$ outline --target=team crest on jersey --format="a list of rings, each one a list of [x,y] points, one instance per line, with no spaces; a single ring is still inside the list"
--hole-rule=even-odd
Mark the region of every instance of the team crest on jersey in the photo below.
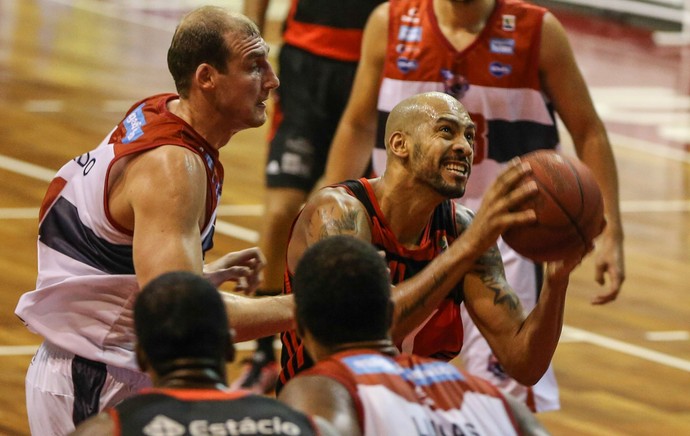
[[[512,74],[512,65],[506,64],[499,62],[492,62],[489,66],[489,71],[494,77],[500,78]]]
[[[490,38],[490,51],[493,53],[510,55],[514,54],[515,40],[511,38]]]
[[[502,15],[502,30],[507,31],[515,31],[516,27],[516,19],[515,15],[511,15],[505,14],[506,15]]]
[[[441,69],[440,73],[442,77],[444,86],[444,92],[454,97],[459,100],[465,95],[470,86],[468,80],[464,76],[460,74],[454,73],[448,69]]]

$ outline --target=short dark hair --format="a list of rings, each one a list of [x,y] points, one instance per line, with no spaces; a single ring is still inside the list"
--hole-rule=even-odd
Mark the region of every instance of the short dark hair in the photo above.
[[[326,238],[311,246],[306,250],[295,272],[293,280],[293,291],[295,298],[297,320],[300,326],[309,330],[315,339],[327,346],[333,346],[341,343],[383,339],[387,338],[391,323],[390,278],[385,260],[377,251],[372,244],[350,236],[340,235]]]
[[[134,308],[135,330],[140,346],[146,354],[153,369],[159,373],[171,362],[177,359],[204,358],[224,363],[230,342],[229,323],[225,308],[218,290],[206,279],[190,272],[179,271],[166,273],[149,282],[141,291],[137,298]]]
[[[232,55],[225,38],[228,32],[235,32],[240,35],[260,35],[258,28],[251,20],[241,14],[233,13],[223,8],[214,6],[203,6],[189,13],[182,19],[173,36],[167,55],[168,68],[174,80],[177,91],[181,97],[188,98],[191,79],[198,66],[204,63],[211,65],[223,74],[227,72],[227,63]]]

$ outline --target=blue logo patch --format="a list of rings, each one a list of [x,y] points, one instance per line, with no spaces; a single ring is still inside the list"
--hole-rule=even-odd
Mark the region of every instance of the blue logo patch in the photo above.
[[[490,50],[492,53],[505,54],[514,54],[515,40],[511,38],[491,38],[490,41]]]
[[[129,143],[134,141],[144,134],[143,133],[142,127],[146,124],[146,120],[142,109],[145,103],[142,103],[124,119],[123,124],[126,130],[126,133],[122,141],[124,143]]]
[[[511,74],[512,70],[512,66],[510,65],[499,62],[492,62],[489,66],[489,72],[494,76],[498,78]]]
[[[398,36],[398,41],[409,42],[418,42],[422,40],[422,26],[411,26],[401,25],[399,29]]]
[[[399,374],[400,368],[390,360],[380,355],[363,354],[365,355],[357,355],[343,358],[342,360],[354,373],[359,375],[376,374]]]
[[[418,61],[411,59],[410,59],[403,57],[399,57],[397,60],[397,66],[399,70],[403,73],[408,73],[408,72],[416,70],[418,67]]]

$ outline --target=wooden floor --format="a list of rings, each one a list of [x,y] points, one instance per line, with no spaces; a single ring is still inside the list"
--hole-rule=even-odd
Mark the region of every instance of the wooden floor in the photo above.
[[[593,19],[557,13],[568,29],[580,64],[611,134],[619,166],[626,238],[627,280],[619,301],[601,308],[588,303],[597,292],[590,259],[573,276],[566,313],[566,328],[554,359],[562,394],[562,410],[539,417],[555,435],[690,435],[690,189],[690,157],[687,146],[690,141],[690,48],[654,48],[649,33]],[[51,175],[66,161],[95,146],[135,100],[154,93],[174,90],[165,65],[165,55],[175,22],[193,1],[0,0],[0,242],[0,344],[0,434],[17,435],[28,434],[23,387],[24,372],[40,339],[28,332],[12,314],[18,297],[34,285],[36,270],[35,245],[38,207]],[[255,244],[261,218],[262,178],[266,129],[262,128],[238,135],[222,152],[227,176],[222,212],[214,255]],[[277,44],[276,25],[266,38]],[[233,8],[242,2],[228,2]]]

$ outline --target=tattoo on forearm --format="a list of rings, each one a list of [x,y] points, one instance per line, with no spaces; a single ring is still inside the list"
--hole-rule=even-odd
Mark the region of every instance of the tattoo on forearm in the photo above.
[[[504,270],[500,253],[496,246],[494,246],[486,252],[483,256],[478,259],[476,266],[476,270],[479,274],[483,282],[488,289],[494,293],[494,305],[506,304],[511,310],[516,310],[519,306],[519,300],[517,296],[510,288],[506,286]]]

